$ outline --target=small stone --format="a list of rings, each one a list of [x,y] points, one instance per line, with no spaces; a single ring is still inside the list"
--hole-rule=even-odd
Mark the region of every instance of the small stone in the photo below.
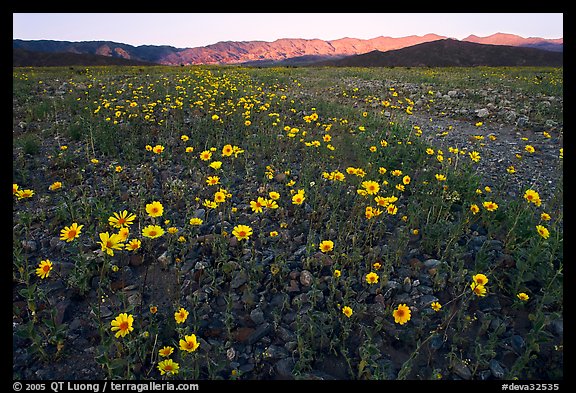
[[[561,338],[562,336],[563,338],[563,319],[555,319],[549,325],[552,332],[557,336]]]
[[[471,370],[465,364],[460,361],[457,360],[453,366],[453,370],[456,375],[465,380],[470,380],[472,376]]]
[[[243,271],[239,271],[234,274],[234,276],[231,281],[230,286],[232,289],[236,289],[246,283],[248,279],[246,273]]]
[[[488,117],[489,113],[488,109],[484,108],[483,108],[476,111],[476,116],[480,118]]]
[[[511,345],[513,349],[516,353],[521,354],[524,352],[525,348],[526,345],[524,340],[521,336],[517,335],[513,335],[511,339]]]
[[[259,308],[254,308],[250,313],[250,317],[253,322],[257,325],[258,325],[262,324],[265,320],[263,311]]]
[[[160,255],[157,259],[163,269],[167,269],[169,264],[171,263],[171,259],[169,255],[168,256],[168,251],[165,251],[164,253]]]
[[[278,379],[291,380],[295,379],[292,373],[295,365],[294,360],[290,357],[286,357],[288,358],[281,359],[274,365],[277,374],[276,376]]]
[[[505,371],[501,365],[496,359],[492,359],[489,363],[489,367],[492,374],[495,378],[499,379],[503,379],[505,375]]]
[[[130,256],[129,264],[132,266],[139,266],[143,264],[144,260],[144,259],[143,255],[135,254]]]
[[[21,243],[23,249],[28,252],[35,252],[37,249],[37,245],[35,241],[33,240],[22,240]]]
[[[272,331],[272,325],[268,323],[265,322],[259,326],[258,327],[247,339],[247,343],[250,345],[254,344]]]
[[[313,281],[313,277],[312,273],[307,270],[303,270],[300,275],[300,283],[305,287],[310,287]]]

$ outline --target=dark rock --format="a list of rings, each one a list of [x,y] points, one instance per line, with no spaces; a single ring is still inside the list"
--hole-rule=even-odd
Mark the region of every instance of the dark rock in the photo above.
[[[452,369],[455,374],[459,377],[465,380],[469,380],[473,377],[471,371],[468,366],[459,360],[456,360],[454,364]]]
[[[254,308],[250,313],[250,317],[253,322],[257,325],[259,325],[263,323],[264,321],[264,315],[263,311],[259,308]]]
[[[247,275],[245,271],[238,271],[240,272],[235,272],[234,276],[231,281],[230,286],[232,289],[236,289],[245,284],[248,280]]]
[[[276,377],[277,379],[290,380],[294,379],[293,373],[293,369],[295,365],[294,360],[290,357],[282,359],[275,363]]]
[[[495,359],[491,359],[489,363],[489,367],[492,374],[495,378],[499,379],[503,379],[505,375],[505,371],[501,364]]]
[[[551,331],[557,336],[561,338],[563,337],[563,319],[554,319],[549,325]]]
[[[247,339],[247,343],[250,345],[254,344],[272,331],[272,325],[266,322],[257,327],[255,331],[252,332]]]
[[[499,301],[497,296],[493,295],[487,295],[489,296],[481,297],[478,301],[478,306],[481,311],[486,312],[497,311],[501,310],[501,305]]]
[[[426,268],[432,268],[436,267],[442,263],[440,260],[434,259],[429,259],[425,261],[423,263]]]
[[[524,352],[526,344],[525,343],[524,339],[519,335],[513,335],[511,338],[510,343],[513,349],[517,354],[521,354]]]

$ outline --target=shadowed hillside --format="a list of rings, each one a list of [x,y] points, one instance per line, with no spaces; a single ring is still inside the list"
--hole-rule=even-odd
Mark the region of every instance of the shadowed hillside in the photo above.
[[[444,39],[386,52],[374,51],[360,55],[350,56],[337,60],[332,60],[316,63],[316,65],[329,66],[359,66],[363,67],[394,66],[423,66],[432,67],[455,66],[563,66],[563,53],[548,51],[533,48],[517,47],[501,45],[488,45],[449,39]]]

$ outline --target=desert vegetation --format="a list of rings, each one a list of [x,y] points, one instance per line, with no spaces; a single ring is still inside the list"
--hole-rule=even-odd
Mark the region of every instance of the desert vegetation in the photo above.
[[[134,67],[80,67],[13,68],[13,378],[24,379],[466,379],[563,379],[563,77],[561,68],[362,68]]]

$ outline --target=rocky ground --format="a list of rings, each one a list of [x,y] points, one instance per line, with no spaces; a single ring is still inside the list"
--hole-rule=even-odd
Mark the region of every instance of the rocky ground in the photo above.
[[[13,375],[15,379],[63,380],[68,379],[103,379],[107,375],[96,360],[100,347],[100,336],[92,314],[97,310],[106,322],[113,318],[113,305],[124,299],[144,312],[149,304],[155,304],[159,309],[170,308],[174,299],[179,297],[198,307],[206,317],[200,324],[200,353],[205,356],[224,346],[228,347],[221,377],[229,379],[231,370],[237,370],[243,379],[351,379],[345,359],[326,350],[326,356],[312,362],[314,368],[295,376],[293,371],[298,338],[296,334],[297,319],[304,317],[314,295],[316,307],[320,307],[332,272],[327,268],[319,292],[311,290],[311,274],[302,264],[306,248],[306,236],[296,228],[291,235],[288,279],[278,287],[270,276],[256,288],[247,288],[248,279],[244,273],[234,273],[224,287],[217,287],[203,279],[205,269],[213,268],[208,246],[212,240],[208,234],[196,241],[180,265],[163,254],[155,260],[144,260],[136,256],[120,258],[118,272],[112,274],[111,293],[105,298],[98,298],[99,277],[93,277],[85,294],[70,292],[59,279],[42,283],[48,301],[36,313],[45,315],[55,309],[54,322],[67,326],[67,335],[61,346],[46,345],[54,360],[47,363],[39,360],[29,350],[30,340],[13,334]],[[410,121],[421,127],[432,145],[444,148],[474,146],[476,134],[485,136],[481,170],[488,186],[499,184],[509,165],[515,165],[518,171],[507,191],[512,198],[522,194],[528,185],[540,191],[543,196],[553,187],[562,187],[562,174],[558,169],[559,149],[563,146],[562,123],[556,119],[530,120],[530,113],[520,113],[504,102],[497,92],[485,90],[486,102],[462,107],[464,91],[449,91],[436,93],[434,109],[427,111],[419,88],[406,84],[406,92],[412,89],[416,110]],[[501,380],[525,347],[530,324],[529,311],[513,308],[509,300],[494,294],[477,302],[475,326],[460,340],[485,336],[500,329],[501,342],[494,357],[484,367],[472,370],[466,362],[450,362],[443,358],[449,350],[446,338],[439,335],[430,340],[426,356],[419,357],[409,376],[414,379],[429,378],[441,371],[443,379]],[[365,293],[370,311],[358,319],[367,323],[373,318],[384,315],[384,304],[392,298],[394,304],[408,302],[424,312],[433,301],[447,302],[446,282],[439,287],[429,272],[443,262],[422,252],[416,237],[406,258],[406,268],[395,270],[382,293]],[[538,375],[546,379],[562,378],[563,354],[557,349],[563,345],[563,318],[551,320],[546,326],[550,340],[540,348],[539,363],[534,366]],[[489,240],[480,228],[468,238],[468,263],[472,263],[474,256],[482,247],[489,250],[495,263],[503,267],[514,262],[498,240]],[[21,244],[31,261],[49,254],[63,246],[55,236],[48,236],[39,228],[34,228],[33,240]],[[384,376],[393,380],[410,353],[379,338],[373,343],[389,350],[379,360]],[[13,284],[13,331],[22,327],[27,313],[27,303]],[[224,322],[224,315],[230,307],[236,323],[230,343]],[[398,335],[397,327],[389,319],[382,322],[382,328],[390,338]],[[67,278],[75,267],[70,263],[61,263],[58,274]],[[97,251],[89,242],[83,246],[89,258],[94,259]],[[258,257],[264,265],[275,257],[263,251]],[[527,154],[523,147],[530,142],[537,148],[535,154]],[[431,370],[428,360],[435,356],[437,370]],[[147,377],[146,365],[140,364],[140,377]],[[351,344],[362,340],[353,332],[350,338]],[[177,284],[174,272],[177,268],[182,281]],[[555,106],[562,97],[548,97]],[[195,214],[201,217],[205,214],[200,208]],[[514,152],[523,155],[521,160],[514,157]],[[491,133],[496,140],[487,140]],[[482,127],[474,124],[483,121]],[[314,258],[323,259],[318,253]],[[328,267],[331,261],[323,261]]]

